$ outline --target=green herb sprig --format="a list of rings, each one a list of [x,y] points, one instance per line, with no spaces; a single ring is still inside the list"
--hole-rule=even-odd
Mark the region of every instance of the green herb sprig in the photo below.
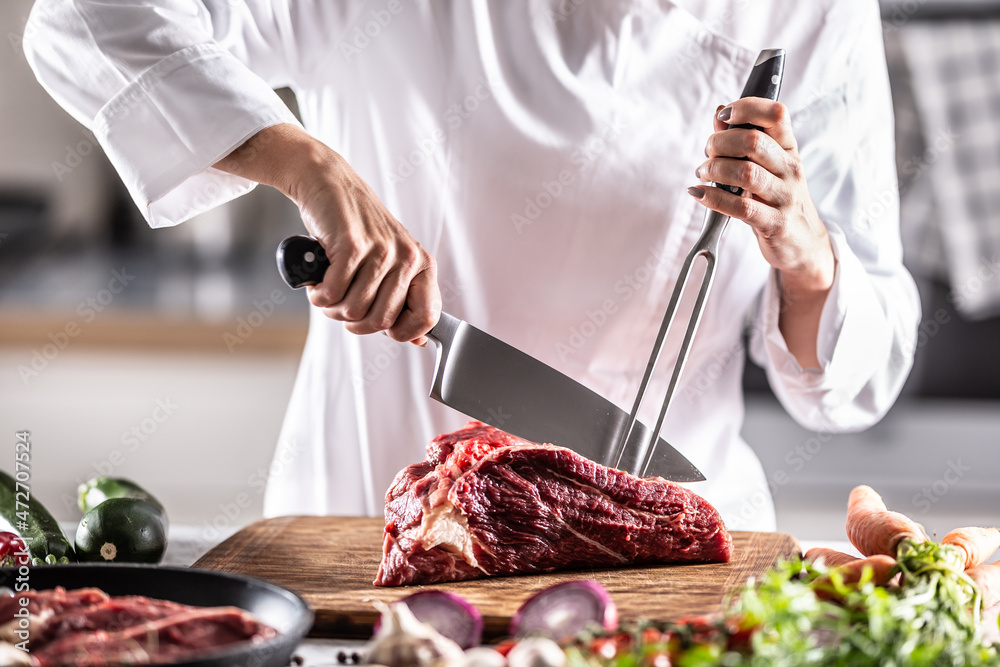
[[[589,652],[593,634],[565,648],[571,667],[653,667],[658,664],[680,667],[975,667],[1000,664],[1000,645],[984,643],[981,615],[981,596],[975,583],[962,571],[962,555],[953,546],[905,540],[899,545],[897,563],[898,583],[876,586],[868,569],[857,583],[845,583],[837,569],[798,559],[780,562],[758,582],[752,582],[730,598],[724,617],[711,624],[712,632],[692,632],[689,623],[658,625],[662,638],[649,644],[640,626],[614,657]]]

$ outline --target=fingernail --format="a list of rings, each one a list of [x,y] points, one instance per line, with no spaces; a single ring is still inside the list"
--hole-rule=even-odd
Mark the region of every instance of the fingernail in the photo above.
[[[705,196],[705,191],[703,188],[692,186],[687,190],[690,195],[696,199],[700,200]]]
[[[725,106],[718,114],[718,118],[720,121],[727,122],[731,119],[732,115],[732,106]]]

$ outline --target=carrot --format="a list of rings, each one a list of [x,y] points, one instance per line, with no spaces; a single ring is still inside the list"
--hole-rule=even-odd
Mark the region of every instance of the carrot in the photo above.
[[[820,547],[816,547],[807,551],[804,556],[805,560],[816,561],[821,560],[829,567],[833,567],[850,563],[859,559],[857,557],[832,549]]]
[[[963,551],[965,555],[965,569],[977,567],[987,561],[1000,546],[1000,529],[993,528],[968,527],[951,531],[943,537],[940,543],[953,545]]]
[[[906,537],[921,543],[927,539],[921,526],[902,514],[888,510],[881,497],[870,487],[862,485],[852,490],[849,498],[846,528],[849,540],[864,556],[884,555],[896,558],[899,543]]]
[[[895,575],[896,560],[883,554],[879,554],[864,558],[857,558],[831,568],[831,572],[835,571],[839,573],[843,583],[848,585],[858,583],[867,569],[871,570],[873,583],[879,586],[883,586],[889,583]],[[825,600],[836,599],[841,595],[831,584],[831,575],[827,574],[816,579],[813,584],[815,593],[819,599]],[[845,554],[839,555],[849,557]]]
[[[970,569],[966,570],[966,574],[974,580],[979,587],[982,597],[982,602],[983,608],[989,608],[996,604],[1000,603],[1000,562],[996,563],[979,565]]]
[[[845,583],[851,584],[860,581],[865,568],[871,568],[873,575],[873,580],[876,585],[886,585],[894,575],[893,569],[896,565],[896,559],[882,554],[878,554],[862,559],[857,559],[838,568],[842,575]]]

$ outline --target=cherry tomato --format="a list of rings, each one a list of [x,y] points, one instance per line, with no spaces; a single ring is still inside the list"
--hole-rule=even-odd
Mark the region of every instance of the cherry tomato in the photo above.
[[[665,652],[658,652],[644,656],[642,663],[641,663],[643,667],[672,667],[672,662],[669,654]]]
[[[25,543],[18,535],[10,532],[0,532],[0,563],[7,566],[12,565],[18,566],[30,564],[30,554]]]
[[[30,564],[31,558],[29,550],[25,542],[19,537],[16,536],[10,539],[10,551],[9,555],[15,558],[17,566],[26,566]]]
[[[593,640],[590,645],[590,650],[592,654],[607,660],[613,659],[618,653],[619,646],[613,637],[600,637]]]
[[[645,645],[658,643],[664,640],[664,636],[661,631],[654,627],[650,626],[645,628],[641,632],[641,642]]]
[[[0,559],[4,559],[10,551],[10,542],[11,538],[15,538],[19,536],[9,532],[0,532]]]
[[[517,641],[513,639],[506,639],[501,641],[492,648],[505,657],[513,648],[517,643]]]

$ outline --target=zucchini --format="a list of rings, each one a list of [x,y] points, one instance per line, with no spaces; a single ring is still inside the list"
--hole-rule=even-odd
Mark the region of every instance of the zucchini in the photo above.
[[[85,515],[78,527],[76,535],[76,550],[80,561],[158,563],[162,558],[167,542],[168,518],[164,507],[152,494],[128,479],[97,476],[78,488],[78,502]]]
[[[18,483],[7,472],[0,470],[0,515],[25,542],[31,554],[33,564],[76,561],[73,547],[57,521],[41,503],[22,485],[18,489]]]
[[[79,486],[78,491],[78,504],[82,512],[86,514],[103,502],[111,498],[132,498],[146,501],[155,507],[165,516],[166,514],[164,506],[150,493],[131,480],[123,478],[114,478],[103,476],[98,476]]]
[[[107,499],[89,511],[80,522],[76,535],[77,554],[82,562],[105,562],[158,563],[162,559],[167,543],[166,527],[163,522],[163,514],[158,508],[147,501],[137,498],[120,497]]]

